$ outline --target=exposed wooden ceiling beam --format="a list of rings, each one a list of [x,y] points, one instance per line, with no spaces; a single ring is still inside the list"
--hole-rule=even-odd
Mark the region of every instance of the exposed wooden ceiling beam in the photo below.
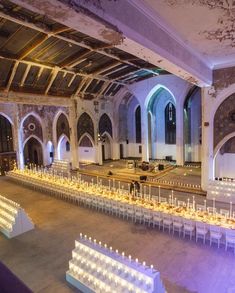
[[[77,75],[75,74],[73,75],[72,75],[70,80],[68,84],[68,87],[70,87],[75,79]]]
[[[134,74],[140,70],[141,69],[136,69],[138,70],[134,69],[129,72],[127,73],[124,73],[116,77],[115,79],[118,80],[121,78]]]
[[[43,44],[43,42],[49,38],[49,35],[42,35],[41,37],[36,40],[38,41],[35,41],[29,48],[27,45],[27,47],[21,54],[18,58],[20,60],[21,60],[28,56],[28,55],[42,44]]]
[[[147,71],[155,75],[159,75],[159,74],[150,69],[144,68],[141,67],[136,65],[129,61],[125,60],[122,59],[112,54],[108,53],[101,49],[94,49],[91,47],[81,42],[76,41],[67,37],[62,36],[58,34],[54,34],[55,37],[57,38],[76,45],[91,50],[89,51],[97,52],[108,57],[109,57],[122,63],[137,67],[137,68],[146,70]],[[23,20],[17,16],[13,16],[9,14],[11,12],[5,13],[7,12],[0,12],[0,17],[5,18],[19,24],[33,29],[37,31],[43,32],[44,34],[48,34],[52,37],[53,33],[54,32],[49,30],[45,29],[45,25],[44,27],[41,25],[37,24],[37,25],[33,23],[31,19]]]
[[[83,90],[82,89],[82,93],[85,93],[87,89],[90,85],[93,80],[93,78],[90,78],[90,79],[87,83]]]
[[[117,66],[121,64],[120,63],[119,61],[113,61],[112,63],[105,66],[103,66],[89,73],[93,75],[94,73],[94,75],[98,74],[102,74],[104,72]]]
[[[104,76],[113,74],[114,73],[120,71],[129,66],[130,65],[127,65],[123,64],[123,66],[113,70],[109,72],[104,74]]]
[[[12,82],[14,78],[17,68],[19,64],[19,61],[16,61],[14,65],[10,74],[10,76],[5,90],[8,92],[10,88]]]
[[[65,61],[61,62],[59,66],[63,68],[64,67],[74,67],[79,64],[82,59],[86,60],[85,56],[86,57],[91,53],[90,49],[89,51],[86,51],[82,53],[78,52],[77,52],[64,60]]]
[[[90,77],[90,75],[85,73],[80,72],[76,73],[72,70],[66,69],[60,69],[60,68],[56,66],[52,66],[46,65],[39,63],[25,60],[21,60],[20,63],[32,65],[49,69],[53,69],[52,70],[56,68],[60,71],[66,73],[75,74],[79,76],[88,77]],[[15,62],[18,61],[17,59],[9,56],[6,56],[0,55],[0,59],[5,59],[10,60]],[[100,76],[96,75],[98,76],[92,77],[98,80],[111,81],[115,81],[111,79],[110,79]],[[123,84],[125,84],[121,82],[119,82],[117,83]]]
[[[104,92],[107,87],[107,85],[108,87],[110,83],[111,82],[108,81],[104,82],[104,83],[101,88],[99,92],[96,97],[96,99],[98,99],[102,96]]]
[[[45,95],[47,95],[57,75],[59,71],[57,68],[54,68],[51,73],[51,74],[48,85],[47,86],[45,91]]]
[[[77,88],[75,92],[72,96],[73,97],[77,97],[80,91],[86,82],[88,78],[84,78],[80,83]]]
[[[30,64],[27,64],[27,66],[24,73],[20,83],[21,88],[24,84],[25,82],[25,81],[30,70],[31,66]]]

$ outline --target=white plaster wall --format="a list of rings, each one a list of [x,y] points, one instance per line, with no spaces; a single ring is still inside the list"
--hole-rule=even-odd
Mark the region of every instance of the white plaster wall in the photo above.
[[[132,157],[141,158],[142,156],[141,152],[140,154],[139,151],[139,146],[141,146],[141,144],[131,143],[130,142],[127,146],[127,157]]]
[[[224,177],[235,178],[235,154],[229,153],[224,153],[222,156],[219,152],[216,157],[215,164],[215,177]]]
[[[66,145],[67,139],[64,138],[60,143],[60,147],[58,151],[59,152],[59,156],[60,160],[65,160],[70,162],[71,160],[71,151],[66,151]]]
[[[85,162],[96,163],[96,148],[94,147],[78,147],[78,151],[79,159],[81,162]]]

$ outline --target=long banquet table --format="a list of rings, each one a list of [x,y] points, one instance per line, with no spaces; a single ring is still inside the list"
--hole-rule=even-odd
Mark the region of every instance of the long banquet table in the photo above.
[[[86,182],[75,179],[56,176],[50,173],[26,169],[21,171],[17,169],[7,173],[9,178],[38,190],[47,192],[51,195],[59,197],[77,204],[84,204],[89,207],[94,207],[101,199],[103,203],[103,212],[108,210],[105,208],[110,208],[116,205],[120,208],[124,207],[123,212],[123,217],[128,217],[128,210],[132,209],[134,216],[141,211],[143,216],[147,213],[151,216],[160,211],[161,215],[169,215],[173,217],[181,217],[182,220],[186,219],[191,221],[196,227],[196,223],[204,223],[208,229],[211,227],[219,227],[224,237],[226,233],[235,234],[235,219],[226,217],[219,214],[211,214],[206,211],[197,211],[193,208],[185,206],[178,206],[164,202],[160,202],[150,199],[150,197],[142,198],[135,197],[124,190],[114,190],[104,186]]]

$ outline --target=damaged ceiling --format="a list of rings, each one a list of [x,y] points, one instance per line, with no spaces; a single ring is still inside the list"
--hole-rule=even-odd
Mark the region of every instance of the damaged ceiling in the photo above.
[[[6,91],[11,91],[33,93],[37,94],[70,97],[79,96],[84,99],[90,99],[114,96],[123,86],[136,82],[161,74],[170,74],[164,70],[119,49],[115,48],[115,44],[106,43],[91,37],[61,24],[50,19],[46,16],[28,10],[10,2],[11,1],[0,0],[0,89]]]

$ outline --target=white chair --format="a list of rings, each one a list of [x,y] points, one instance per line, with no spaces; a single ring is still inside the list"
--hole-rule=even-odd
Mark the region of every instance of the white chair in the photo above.
[[[234,255],[235,253],[235,231],[230,230],[226,230],[225,235],[225,248],[226,252],[228,247],[233,247],[234,249]]]
[[[186,207],[186,202],[184,201],[178,200],[177,203],[178,207]]]
[[[220,214],[225,217],[228,218],[229,216],[229,210],[224,209],[220,209]]]
[[[169,231],[170,234],[172,223],[173,223],[171,215],[165,214],[163,216],[163,232],[166,227]]]
[[[203,243],[205,244],[206,238],[207,232],[208,234],[208,229],[206,224],[204,223],[202,223],[196,222],[196,241],[197,243],[198,238],[202,238],[203,239]]]
[[[173,235],[175,231],[178,231],[180,237],[181,232],[183,229],[183,225],[182,218],[177,216],[172,216],[173,222]]]
[[[216,208],[211,207],[207,207],[207,210],[209,214],[216,214],[216,210],[217,212]]]
[[[111,211],[112,215],[116,215],[117,216],[119,212],[119,207],[117,202],[113,200],[112,203]]]
[[[119,210],[118,214],[120,218],[122,215],[123,219],[125,218],[127,209],[125,204],[121,203],[119,205]]]
[[[161,224],[163,220],[162,217],[162,213],[160,212],[155,212],[157,211],[153,212],[152,222],[153,226],[154,229],[157,224],[158,226],[160,231]]]
[[[149,227],[152,219],[152,212],[149,210],[144,210],[143,213],[143,218],[144,224],[147,223],[148,223],[148,225]]]
[[[160,202],[162,203],[166,203],[167,202],[167,198],[164,197],[160,197]]]
[[[136,208],[135,211],[135,224],[138,220],[141,224],[142,223],[143,217],[143,213],[141,208]]]
[[[195,227],[192,221],[187,219],[184,219],[183,222],[183,231],[184,237],[185,239],[185,235],[188,234],[190,236],[190,240],[191,240],[195,229]]]
[[[205,205],[197,204],[196,207],[197,210],[200,211],[206,211],[206,209]]]
[[[128,206],[127,211],[127,219],[131,218],[132,222],[133,220],[135,215],[135,211],[133,206],[129,205],[131,206]]]
[[[218,244],[218,249],[220,246],[220,241],[222,237],[221,228],[218,226],[210,225],[209,229],[210,231],[210,247],[214,239]]]

